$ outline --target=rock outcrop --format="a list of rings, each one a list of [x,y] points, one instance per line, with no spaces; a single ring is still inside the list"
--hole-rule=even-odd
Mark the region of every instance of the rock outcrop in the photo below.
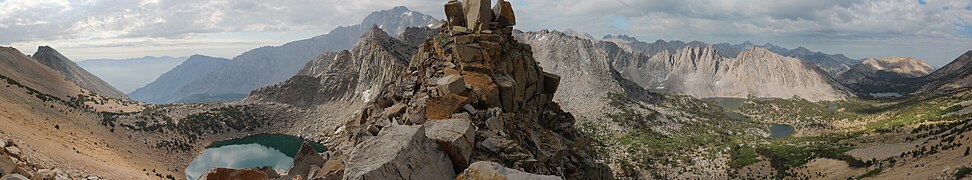
[[[461,15],[449,11],[460,2],[453,1],[446,4],[448,24],[437,34],[423,43],[399,77],[380,90],[358,117],[346,123],[341,134],[349,138],[346,142],[336,145],[333,150],[349,155],[343,175],[343,179],[368,179],[367,177],[387,179],[413,179],[418,176],[427,179],[453,179],[456,172],[463,172],[470,162],[481,161],[503,162],[503,165],[531,173],[560,176],[572,179],[611,179],[610,170],[607,166],[594,162],[590,144],[584,143],[587,138],[573,126],[574,120],[572,115],[563,111],[552,100],[560,84],[560,77],[543,71],[533,58],[531,46],[514,41],[512,34],[513,17],[504,17],[506,23],[494,16],[477,22],[480,29],[471,30],[458,22],[468,23],[469,11]],[[512,7],[502,0],[491,12],[479,14],[512,15]],[[425,165],[418,162],[440,162],[448,167]],[[411,169],[403,164],[413,164]]]
[[[288,80],[310,61],[314,60],[323,52],[336,52],[352,48],[362,35],[369,32],[374,25],[380,27],[390,34],[397,35],[403,33],[409,27],[424,27],[438,21],[431,16],[410,10],[404,7],[396,7],[392,9],[372,13],[359,24],[345,27],[338,27],[327,34],[318,36],[308,39],[291,42],[278,46],[269,46],[253,49],[233,58],[229,63],[214,72],[202,77],[197,80],[178,88],[174,95],[161,101],[168,102],[183,102],[187,103],[196,102],[233,101],[245,98],[248,93],[256,89]]]
[[[316,171],[320,169],[320,167],[324,165],[325,159],[320,155],[314,149],[308,142],[304,142],[301,146],[294,158],[293,164],[289,170],[287,171],[287,175],[291,177],[311,177],[311,175],[317,174]]]
[[[523,180],[561,180],[561,177],[545,175],[540,175],[528,173],[517,170],[504,167],[498,163],[485,161],[481,161],[472,164],[463,172],[456,177],[456,180],[489,180],[500,179]]]
[[[344,179],[452,179],[455,175],[450,160],[434,142],[425,136],[425,126],[394,125],[385,128],[376,136],[355,145],[348,160],[347,168],[344,173]]]
[[[69,80],[82,87],[92,92],[109,97],[126,99],[126,95],[120,91],[116,89],[106,82],[77,65],[77,64],[54,49],[48,46],[40,46],[36,52],[31,57],[35,59],[42,64],[53,69],[61,74]]]
[[[911,79],[924,76],[929,74],[934,71],[930,66],[923,61],[910,58],[887,57],[878,59],[870,58],[841,74],[837,78],[838,82],[856,91],[869,94],[876,93],[891,93],[908,94],[907,90],[910,85],[901,82]]]
[[[187,59],[181,64],[169,71],[164,73],[152,82],[136,90],[129,94],[130,98],[134,100],[157,104],[172,103],[177,102],[172,100],[177,99],[179,88],[191,83],[202,77],[206,76],[221,68],[230,61],[228,59],[199,55],[193,55]]]

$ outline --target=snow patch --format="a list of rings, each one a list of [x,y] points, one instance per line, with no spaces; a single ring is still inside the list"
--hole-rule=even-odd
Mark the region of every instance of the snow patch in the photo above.
[[[368,103],[372,101],[371,97],[373,92],[372,89],[369,89],[362,92],[362,99],[364,103]]]

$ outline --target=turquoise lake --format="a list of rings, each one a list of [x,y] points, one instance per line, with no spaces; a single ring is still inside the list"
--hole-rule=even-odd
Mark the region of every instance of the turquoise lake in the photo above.
[[[186,169],[186,173],[187,179],[195,179],[207,171],[212,168],[251,168],[267,166],[271,166],[279,172],[284,172],[289,169],[293,162],[293,158],[305,140],[293,136],[278,134],[261,134],[241,138],[215,142],[206,147],[204,151],[192,161]],[[323,145],[316,143],[311,144],[317,152],[323,152],[327,150]]]

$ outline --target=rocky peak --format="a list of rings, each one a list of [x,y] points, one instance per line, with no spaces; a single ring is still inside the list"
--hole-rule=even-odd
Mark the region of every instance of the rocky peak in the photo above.
[[[869,73],[876,73],[879,71],[898,74],[904,77],[918,77],[930,74],[933,70],[930,66],[923,61],[910,58],[887,57],[885,58],[869,58],[853,68],[856,70],[863,71]]]
[[[559,76],[544,72],[533,58],[531,46],[516,42],[512,36],[515,18],[510,2],[500,0],[490,11],[489,0],[468,0],[461,2],[454,0],[445,4],[447,22],[436,35],[424,42],[397,79],[375,91],[375,97],[357,118],[348,122],[343,128],[348,140],[334,149],[348,155],[342,179],[407,179],[412,178],[451,179],[477,161],[501,162],[506,166],[532,173],[562,176],[571,179],[609,179],[610,170],[604,165],[593,163],[589,141],[573,127],[573,116],[561,110],[558,104],[551,101],[560,83]]]
[[[78,85],[92,92],[102,95],[115,98],[127,98],[127,96],[96,76],[85,70],[68,58],[63,55],[53,48],[49,46],[39,46],[36,52],[31,57],[39,62],[60,73],[68,79]]]
[[[359,38],[359,47],[361,43],[385,42],[393,38],[384,31],[377,25],[372,25],[370,29],[363,34],[361,38]]]

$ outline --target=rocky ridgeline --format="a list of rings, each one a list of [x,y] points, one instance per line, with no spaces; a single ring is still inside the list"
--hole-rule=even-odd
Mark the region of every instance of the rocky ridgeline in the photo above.
[[[912,79],[928,75],[935,70],[923,61],[911,58],[885,57],[887,58],[870,58],[855,66],[849,70],[840,74],[836,79],[842,84],[856,91],[867,94],[876,93],[895,93],[906,94],[914,88],[914,83],[909,83]]]
[[[400,78],[387,85],[357,118],[347,123],[339,132],[348,137],[345,143],[333,148],[333,154],[313,178],[333,179],[471,179],[495,177],[523,177],[583,179],[611,179],[610,170],[603,164],[595,163],[589,139],[574,128],[574,118],[551,100],[558,87],[559,77],[543,71],[533,58],[530,46],[513,40],[512,35],[515,18],[510,2],[502,1],[491,9],[489,0],[469,0],[465,2],[451,1],[444,6],[448,20],[438,34],[422,43]]]

